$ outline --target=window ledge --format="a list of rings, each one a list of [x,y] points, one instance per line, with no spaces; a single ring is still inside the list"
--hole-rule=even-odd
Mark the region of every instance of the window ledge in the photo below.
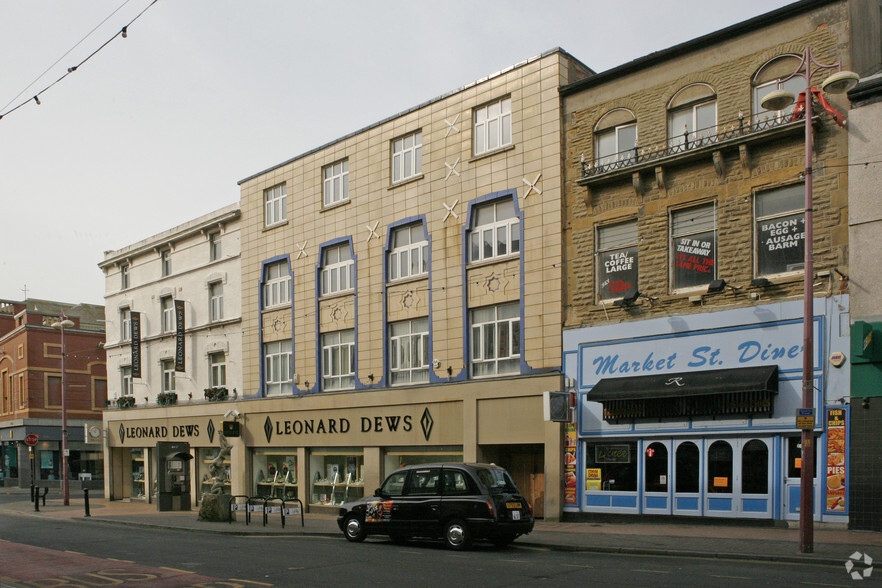
[[[393,280],[387,280],[387,286],[396,286],[413,282],[420,281],[424,280],[428,278],[428,272],[414,276],[410,276],[403,278],[397,278]]]
[[[518,252],[479,261],[473,261],[468,263],[467,269],[473,269],[519,259],[520,255],[520,251]]]
[[[391,184],[387,188],[387,190],[392,190],[399,187],[410,183],[415,182],[424,178],[424,174],[420,173],[420,174]]]
[[[700,286],[676,289],[671,290],[669,297],[672,298],[683,298],[700,294],[707,294],[707,289],[710,284],[705,284]]]
[[[756,278],[767,278],[772,286],[795,282],[799,281],[800,283],[804,278],[804,271],[802,270],[791,272],[784,272],[775,274],[757,275]]]
[[[261,229],[265,232],[268,231],[287,225],[289,221],[286,218],[285,220],[269,225],[265,225],[263,229]]]
[[[260,311],[263,313],[276,311],[288,308],[292,308],[290,303],[284,303],[286,304],[281,304],[265,307]]]
[[[319,212],[320,213],[324,213],[346,205],[352,201],[348,198],[344,200],[333,204],[327,205],[323,205]]]
[[[479,155],[476,155],[467,161],[467,163],[472,163],[485,158],[491,157],[500,153],[506,152],[515,149],[516,145],[514,143],[509,145],[490,151],[485,152]]]
[[[484,380],[496,378],[505,378],[522,375],[520,371],[514,372],[507,372],[490,374],[482,375],[475,375],[471,374],[469,377],[470,380]],[[508,359],[514,359],[513,357]]]
[[[350,289],[344,291],[336,292],[319,296],[319,300],[322,301],[354,295],[355,291],[354,289]]]

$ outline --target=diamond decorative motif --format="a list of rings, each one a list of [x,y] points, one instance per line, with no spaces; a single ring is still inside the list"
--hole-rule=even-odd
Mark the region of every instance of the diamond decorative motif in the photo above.
[[[207,430],[210,442],[213,443],[213,439],[215,432],[215,428],[212,420],[210,418],[208,425]]]
[[[269,416],[267,416],[264,426],[264,430],[266,437],[268,444],[271,440],[273,429],[271,420]]]
[[[432,417],[427,407],[423,413],[420,422],[421,427],[426,440],[428,441],[430,437],[433,427],[434,422]]]
[[[120,424],[119,431],[119,437],[121,442],[125,441],[125,430],[123,424]]]

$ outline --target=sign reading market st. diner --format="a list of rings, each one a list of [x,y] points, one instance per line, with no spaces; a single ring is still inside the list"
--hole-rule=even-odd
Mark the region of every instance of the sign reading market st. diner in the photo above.
[[[800,319],[776,322],[616,341],[606,341],[580,345],[579,353],[580,387],[593,387],[600,379],[695,371],[777,365],[780,372],[801,372],[803,351],[803,324]],[[820,319],[814,320],[814,369],[820,369]]]

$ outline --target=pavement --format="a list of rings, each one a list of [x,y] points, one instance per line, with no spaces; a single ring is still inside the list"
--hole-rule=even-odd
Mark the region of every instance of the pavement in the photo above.
[[[533,532],[518,539],[515,546],[563,551],[673,556],[840,566],[855,552],[882,559],[882,533],[850,530],[822,525],[814,526],[813,553],[800,553],[798,527],[789,528],[779,521],[774,524],[760,524],[748,521],[718,521],[671,518],[669,522],[659,517],[647,520],[623,516],[610,522],[555,522],[537,521]],[[245,513],[236,513],[238,520],[230,523],[199,521],[197,509],[186,511],[158,512],[156,505],[138,501],[110,501],[100,497],[89,497],[90,516],[86,517],[83,495],[71,496],[69,505],[65,506],[59,494],[52,491],[36,513],[28,489],[0,488],[0,512],[25,517],[41,517],[78,523],[169,528],[184,531],[242,535],[281,536],[301,535],[342,537],[334,515],[305,513],[302,527],[299,517],[288,516],[283,529],[279,514],[269,515],[265,526],[261,514],[253,515],[250,524],[246,524]]]

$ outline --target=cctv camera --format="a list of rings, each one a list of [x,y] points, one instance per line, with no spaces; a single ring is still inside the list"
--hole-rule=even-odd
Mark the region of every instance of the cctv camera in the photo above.
[[[232,413],[233,415],[233,409],[229,409],[224,415],[224,418],[227,418],[231,416]]]
[[[225,418],[229,418],[231,415],[236,419],[240,416],[240,412],[238,410],[234,409],[229,409],[224,415]]]

